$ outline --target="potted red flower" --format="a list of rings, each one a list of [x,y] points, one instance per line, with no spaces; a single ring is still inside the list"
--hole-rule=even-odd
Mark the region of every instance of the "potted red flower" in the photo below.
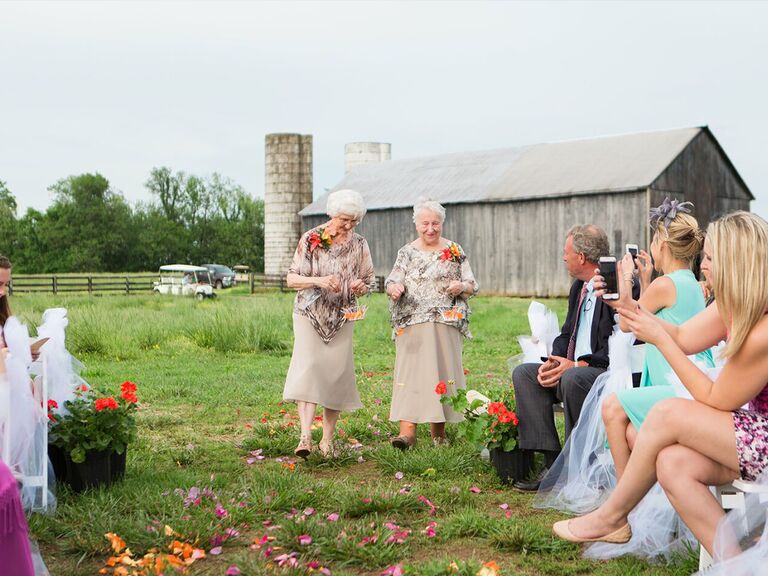
[[[51,421],[49,441],[64,451],[66,463],[66,480],[75,491],[110,483],[124,473],[126,447],[135,438],[136,426],[134,414],[137,400],[136,385],[125,381],[121,386],[121,393],[117,399],[113,396],[99,396],[85,386],[78,388],[75,399],[64,403],[65,410],[60,413],[53,412],[54,408],[49,405],[49,417]]]
[[[468,398],[468,389],[454,389],[453,382],[449,381],[447,385],[442,382],[438,383],[435,392],[441,395],[441,402],[450,405],[454,410],[463,414],[465,418],[458,428],[459,434],[475,444],[479,448],[488,448],[490,455],[490,459],[503,483],[527,479],[533,463],[530,452],[519,449],[517,444],[519,420],[514,410],[515,406],[512,388],[495,395],[498,399],[494,401]]]

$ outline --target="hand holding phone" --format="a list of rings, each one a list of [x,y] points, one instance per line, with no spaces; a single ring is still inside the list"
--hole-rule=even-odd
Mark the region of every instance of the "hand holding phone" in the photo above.
[[[605,283],[605,291],[602,297],[605,300],[617,300],[619,297],[617,274],[616,258],[611,256],[612,257],[601,257],[599,260],[599,268],[600,274],[603,278]]]

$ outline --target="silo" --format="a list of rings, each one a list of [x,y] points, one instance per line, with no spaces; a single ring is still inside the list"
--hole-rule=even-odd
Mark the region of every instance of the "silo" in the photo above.
[[[265,229],[264,233],[265,253],[265,274],[284,275],[286,272],[301,234],[301,219],[298,213],[303,207],[311,203],[313,198],[312,149],[312,136],[297,134],[267,134],[265,141]]]
[[[391,159],[391,144],[387,143],[367,142],[359,142],[355,143],[349,143],[345,145],[345,174],[347,174],[354,168],[363,164],[383,162]]]

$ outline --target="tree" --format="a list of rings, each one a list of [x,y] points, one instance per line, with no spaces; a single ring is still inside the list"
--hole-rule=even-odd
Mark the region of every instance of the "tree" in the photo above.
[[[18,224],[16,215],[17,211],[17,203],[15,198],[4,181],[0,181],[0,253],[11,259],[12,263],[17,254],[18,228]]]

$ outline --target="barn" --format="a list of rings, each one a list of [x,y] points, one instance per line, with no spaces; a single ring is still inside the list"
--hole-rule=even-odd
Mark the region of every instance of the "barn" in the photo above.
[[[574,224],[594,223],[607,230],[613,253],[619,254],[627,242],[647,247],[650,241],[647,217],[650,207],[660,204],[666,196],[695,203],[694,213],[703,227],[721,214],[738,209],[748,210],[754,197],[711,131],[706,126],[533,145],[485,151],[447,154],[430,157],[367,163],[352,168],[332,190],[351,188],[363,194],[369,212],[357,230],[368,239],[377,275],[388,275],[399,248],[415,238],[411,207],[421,195],[445,204],[447,213],[443,236],[460,243],[468,255],[482,292],[518,296],[565,296],[571,283],[560,260],[566,231]],[[300,210],[304,230],[325,221],[325,195]]]

